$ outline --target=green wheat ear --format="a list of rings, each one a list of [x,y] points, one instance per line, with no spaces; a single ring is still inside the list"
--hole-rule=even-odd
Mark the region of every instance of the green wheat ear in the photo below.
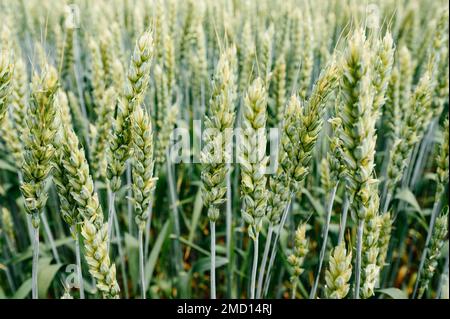
[[[8,99],[10,95],[11,91],[11,81],[13,76],[13,72],[14,66],[11,60],[10,55],[5,49],[0,52],[0,123],[2,123],[4,118],[7,111],[8,103]]]
[[[55,96],[58,86],[58,78],[56,69],[51,66],[47,65],[40,75],[35,73],[32,80],[30,105],[27,112],[26,128],[24,133],[25,143],[25,147],[24,160],[22,168],[23,174],[23,182],[21,186],[22,193],[24,197],[27,211],[32,216],[34,228],[39,226],[39,216],[46,203],[48,195],[45,190],[47,179],[50,175],[55,152],[53,144],[60,124],[55,103]]]
[[[267,142],[265,129],[266,121],[266,113],[267,97],[263,81],[257,77],[249,88],[244,100],[245,105],[243,113],[242,128],[243,139],[241,145],[239,158],[241,167],[241,195],[244,205],[242,212],[244,220],[250,225],[249,232],[250,237],[255,238],[260,231],[262,226],[262,218],[265,216],[267,201],[266,180],[265,171],[268,159],[266,155],[266,146]]]
[[[326,271],[325,278],[325,293],[327,298],[334,299],[342,299],[346,297],[349,291],[350,287],[349,281],[352,274],[352,254],[350,248],[347,252],[344,242],[339,246],[335,247],[330,256],[329,263],[329,267]]]
[[[305,270],[302,268],[305,257],[309,251],[309,242],[306,236],[306,228],[307,224],[303,223],[298,226],[295,232],[294,241],[294,246],[291,253],[288,257],[288,262],[290,266],[292,271],[291,280],[292,281],[298,280],[298,278]]]
[[[145,94],[147,90],[150,77],[150,69],[154,50],[152,32],[146,31],[137,40],[132,54],[123,96],[120,100],[118,114],[114,123],[108,150],[108,161],[107,178],[113,193],[119,190],[121,185],[121,177],[125,170],[125,164],[131,154],[131,145],[132,141],[131,126],[131,118],[134,111],[142,102]]]
[[[139,106],[135,112],[132,119],[133,139],[133,161],[132,180],[133,198],[135,206],[136,214],[135,218],[136,222],[141,229],[145,228],[145,223],[148,217],[148,209],[152,195],[152,192],[156,185],[156,178],[153,178],[154,161],[153,154],[153,133],[151,124],[151,120],[147,112]]]
[[[448,207],[444,207],[442,212],[440,216],[436,219],[436,222],[431,239],[429,253],[425,261],[424,267],[423,267],[419,284],[418,298],[421,299],[428,288],[431,280],[436,271],[438,264],[438,260],[441,254],[441,251],[445,243],[445,239],[447,235],[448,231]]]

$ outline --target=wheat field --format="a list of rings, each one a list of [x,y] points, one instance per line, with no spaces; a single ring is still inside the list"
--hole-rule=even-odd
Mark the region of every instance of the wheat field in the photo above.
[[[0,298],[66,299],[127,298],[369,299],[449,298],[448,184],[449,180],[449,45],[449,8],[445,0],[374,0],[370,2],[349,0],[119,0],[81,1],[0,0]]]

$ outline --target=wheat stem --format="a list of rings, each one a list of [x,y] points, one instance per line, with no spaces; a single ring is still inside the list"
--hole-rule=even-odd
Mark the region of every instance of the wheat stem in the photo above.
[[[84,286],[82,271],[81,264],[80,250],[79,235],[78,231],[74,231],[75,237],[75,246],[76,260],[77,278],[79,289],[80,295],[80,299],[85,299]]]
[[[317,270],[316,276],[313,287],[310,294],[309,299],[315,299],[316,294],[320,277],[321,271],[326,250],[328,238],[329,229],[331,217],[333,205],[334,200],[337,188],[338,185],[335,185],[332,190],[329,200],[327,208],[327,213],[326,220],[323,231],[323,241],[320,252],[319,258],[319,262]]]
[[[259,240],[259,234],[256,234],[256,237],[253,239],[254,247],[253,261],[251,279],[250,297],[251,299],[255,299],[256,276],[257,270],[258,260]]]
[[[141,289],[142,299],[146,299],[146,295],[145,278],[144,258],[143,241],[143,229],[139,228],[138,236],[139,244],[139,267],[140,273]]]
[[[114,224],[114,230],[117,242],[117,245],[120,263],[125,296],[126,300],[127,299],[129,298],[128,287],[128,282],[126,268],[125,260],[125,256],[123,252],[122,239],[120,232],[120,229],[118,220],[117,216],[114,216],[113,220]]]
[[[357,233],[356,246],[356,251],[355,270],[355,274],[354,295],[354,299],[359,299],[360,287],[361,273],[362,251],[363,232],[364,230],[364,220],[359,218],[358,223]]]
[[[423,168],[423,163],[430,146],[433,142],[433,138],[435,131],[435,127],[438,122],[438,118],[435,118],[431,123],[425,136],[420,146],[419,152],[415,163],[414,168],[410,182],[410,188],[413,189],[417,182],[420,173],[422,172]]]
[[[131,184],[132,184],[132,179],[131,166],[130,161],[127,162],[126,173],[127,193],[127,208],[128,226],[128,230],[130,234],[133,234],[133,205],[132,201],[133,195]]]
[[[339,246],[343,241],[345,232],[347,216],[348,216],[348,211],[350,206],[350,202],[348,197],[347,195],[343,195],[345,196],[344,201],[341,217],[341,219],[339,231],[337,246]]]
[[[296,278],[292,283],[291,298],[291,299],[295,299],[296,295],[296,290],[298,281]]]
[[[45,211],[41,214],[41,219],[43,224],[45,233],[47,236],[48,241],[54,258],[57,263],[61,263],[61,262],[56,246],[51,230],[49,226]]]
[[[180,230],[180,225],[178,207],[178,203],[175,186],[175,181],[173,175],[172,167],[170,158],[169,151],[167,151],[167,162],[166,160],[167,168],[167,172],[170,196],[172,212],[172,216],[174,223],[174,231],[177,239],[174,242],[174,249],[176,257],[176,262],[175,264],[177,272],[183,269],[183,263],[181,247],[179,241],[181,235]]]
[[[39,251],[39,225],[38,225],[34,227],[33,228],[33,250],[32,271],[32,299],[38,299],[38,273]]]
[[[211,244],[210,251],[211,249],[210,264],[210,293],[211,299],[216,299],[216,275],[215,271],[216,265],[215,266],[216,252],[216,240],[215,227],[215,223],[214,221],[210,221],[210,230],[211,234],[210,236],[211,240]]]
[[[288,203],[287,203],[284,211],[277,231],[275,237],[272,247],[266,278],[264,284],[264,292],[263,296],[265,296],[267,293],[270,283],[270,278],[271,270],[273,266],[277,252],[278,246],[278,241],[280,234],[283,229],[284,225],[286,221],[292,199],[293,194],[289,195],[289,199]]]
[[[427,236],[426,239],[419,266],[417,273],[417,277],[416,280],[412,297],[414,299],[416,298],[419,285],[420,281],[421,274],[425,263],[429,248],[429,246],[432,236],[435,223],[436,219],[439,209],[440,205],[440,201],[435,201],[432,211],[428,228]]]
[[[231,296],[232,284],[233,276],[231,264],[232,246],[232,205],[232,198],[231,177],[230,166],[228,163],[228,170],[226,178],[226,185],[227,189],[226,196],[226,256],[228,261],[227,282],[227,293],[230,298]]]
[[[148,256],[148,252],[150,240],[151,230],[151,224],[153,209],[153,200],[152,200],[148,208],[148,215],[145,227],[145,235],[144,252],[144,256],[147,257]],[[153,189],[152,192],[151,198],[153,199],[154,197],[155,189]]]
[[[112,233],[113,226],[113,222],[115,215],[115,192],[111,191],[110,187],[108,187],[108,203],[109,211],[108,216],[108,220],[107,247],[107,251],[109,255]]]
[[[274,228],[272,224],[269,225],[269,226],[265,244],[264,250],[259,272],[258,279],[256,295],[256,298],[259,299],[261,298],[262,289],[263,285],[263,281],[266,268],[267,261],[272,241],[272,237]]]

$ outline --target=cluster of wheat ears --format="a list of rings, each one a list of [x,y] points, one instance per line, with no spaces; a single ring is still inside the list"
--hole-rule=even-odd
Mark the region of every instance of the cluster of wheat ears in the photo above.
[[[447,1],[395,0],[354,1],[350,0],[216,0],[176,0],[26,1],[0,0],[0,298],[310,298],[448,298],[448,188],[449,172],[448,69],[449,11]],[[202,135],[198,163],[174,162],[171,150],[176,142],[174,128],[183,128],[192,136]],[[225,133],[238,127],[244,132],[238,146]],[[274,142],[268,130],[277,128],[279,139]],[[199,133],[196,120],[210,133]],[[275,147],[275,158],[268,154]],[[238,161],[229,160],[237,153]]]

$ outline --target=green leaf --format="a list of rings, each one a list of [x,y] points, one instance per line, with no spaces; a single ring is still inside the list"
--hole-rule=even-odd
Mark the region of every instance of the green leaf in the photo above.
[[[192,248],[197,251],[207,256],[210,256],[210,252],[197,245],[191,241],[186,239],[182,237],[176,237],[175,235],[170,237],[176,239],[174,240],[179,240],[179,241],[189,247],[188,248],[188,249]]]
[[[26,260],[30,258],[32,258],[32,252],[31,245],[29,248],[22,253],[19,254],[13,257],[7,264],[8,265],[18,263]],[[68,247],[69,248],[74,249],[73,238],[70,236],[56,240],[55,243],[55,247],[57,248],[64,245]],[[41,255],[51,251],[51,246],[43,243],[40,243],[40,253]]]
[[[401,200],[407,203],[414,208],[414,210],[422,214],[422,210],[419,205],[413,193],[407,188],[404,188],[397,192],[395,199]]]
[[[408,298],[407,294],[403,291],[397,288],[391,287],[393,288],[389,288],[377,290],[377,292],[387,295],[393,299],[408,299]]]
[[[125,233],[124,240],[126,249],[128,256],[127,261],[128,259],[128,269],[131,279],[132,284],[133,282],[133,287],[135,290],[138,288],[139,276],[139,244],[137,239],[128,233]]]
[[[6,296],[2,287],[0,285],[0,299],[6,299]]]
[[[210,270],[211,258],[209,257],[205,257],[198,259],[193,265],[192,272],[194,273],[195,272],[202,273]],[[227,258],[219,256],[216,256],[216,269],[221,267],[227,264],[228,262]]]
[[[155,242],[149,257],[145,266],[145,282],[147,288],[151,281],[158,257],[164,242],[168,236],[170,232],[171,225],[170,220],[167,220],[161,230]]]
[[[12,297],[12,299],[24,299],[30,294],[32,286],[32,279],[30,278],[26,280],[25,280]]]
[[[62,266],[64,264],[52,264],[54,265],[47,264],[47,260],[43,260],[45,261],[39,263],[38,276],[38,294],[39,298],[43,299],[47,297],[48,290],[58,271]]]
[[[312,206],[315,212],[319,214],[320,216],[324,216],[325,213],[325,209],[324,208],[317,199],[312,196],[312,195],[306,188],[302,188],[302,193],[305,194]]]
[[[193,243],[194,238],[197,227],[201,214],[203,206],[202,198],[201,193],[201,188],[199,188],[196,195],[193,209],[193,213],[191,222],[190,226],[190,230],[187,241],[190,243]],[[188,248],[186,250],[186,256],[189,256],[191,248],[188,244]],[[193,245],[192,248],[194,248]]]
[[[8,162],[4,160],[0,159],[0,170],[6,170],[11,172],[16,173],[17,169]]]

